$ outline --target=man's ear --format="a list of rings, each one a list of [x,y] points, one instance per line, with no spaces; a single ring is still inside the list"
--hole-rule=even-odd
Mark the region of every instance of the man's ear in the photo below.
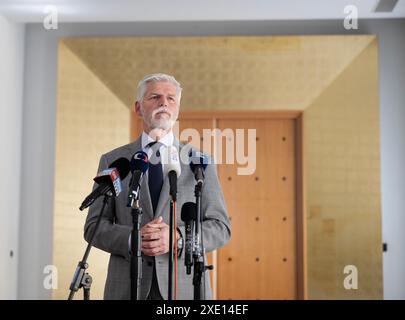
[[[136,101],[135,103],[134,110],[137,115],[141,117],[143,116],[140,103],[138,102],[140,101]]]

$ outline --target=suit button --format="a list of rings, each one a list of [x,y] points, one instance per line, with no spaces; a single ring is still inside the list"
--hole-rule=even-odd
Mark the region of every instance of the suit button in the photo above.
[[[147,264],[150,268],[151,267],[153,266],[153,262],[149,261],[148,260]]]

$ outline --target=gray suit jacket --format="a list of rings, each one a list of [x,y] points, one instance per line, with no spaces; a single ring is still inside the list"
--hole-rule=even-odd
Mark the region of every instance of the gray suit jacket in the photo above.
[[[131,212],[126,204],[131,173],[123,181],[123,190],[118,197],[109,199],[93,242],[94,246],[111,254],[108,267],[108,272],[104,294],[104,299],[130,299],[130,271],[129,238],[133,226]],[[212,251],[226,244],[230,238],[230,225],[221,188],[218,179],[215,164],[209,164],[205,171],[205,180],[202,191],[203,239],[206,252]],[[145,300],[148,295],[151,287],[153,270],[153,263],[155,263],[158,283],[163,299],[167,300],[168,282],[168,253],[154,257],[142,255],[142,278],[140,292],[140,298]],[[147,178],[145,174],[141,185],[140,198],[140,205],[143,211],[141,227],[156,217],[162,216],[165,223],[169,224],[170,202],[168,176],[165,177],[158,204],[155,217],[153,213]],[[184,238],[184,223],[181,219],[181,208],[185,202],[196,202],[194,193],[195,181],[193,173],[187,164],[181,162],[181,174],[178,179],[177,210],[177,224]],[[141,138],[136,141],[109,152],[101,156],[98,172],[108,167],[112,162],[121,157],[126,157],[129,161],[134,154],[141,149]],[[178,261],[178,274],[177,299],[193,299],[192,273],[187,276],[184,264],[184,250]],[[103,197],[99,197],[90,208],[84,228],[84,238],[88,241],[94,229],[103,201]],[[206,272],[205,281],[205,299],[212,299],[208,272]],[[175,138],[175,143],[179,148],[181,154],[187,154],[191,147],[180,143]]]

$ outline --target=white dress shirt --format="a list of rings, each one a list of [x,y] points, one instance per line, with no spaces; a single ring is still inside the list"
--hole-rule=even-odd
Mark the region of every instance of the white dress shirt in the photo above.
[[[172,131],[168,133],[160,139],[157,141],[163,145],[159,148],[159,149],[162,166],[163,173],[163,177],[165,177],[165,172],[166,174],[165,167],[166,167],[165,163],[165,159],[168,159],[168,148],[173,145],[174,139],[174,135]],[[148,158],[150,158],[152,154],[152,148],[147,145],[150,143],[156,141],[156,140],[152,138],[145,132],[142,133],[141,141],[142,151],[144,151],[148,156]]]

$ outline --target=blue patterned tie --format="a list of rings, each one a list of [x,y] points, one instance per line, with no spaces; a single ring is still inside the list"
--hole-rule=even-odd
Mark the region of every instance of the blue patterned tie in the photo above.
[[[148,179],[149,188],[152,204],[153,210],[153,214],[155,215],[163,183],[163,174],[162,170],[161,157],[159,149],[162,145],[160,142],[155,141],[148,144],[148,145],[152,150],[152,154],[149,160],[149,164]]]

